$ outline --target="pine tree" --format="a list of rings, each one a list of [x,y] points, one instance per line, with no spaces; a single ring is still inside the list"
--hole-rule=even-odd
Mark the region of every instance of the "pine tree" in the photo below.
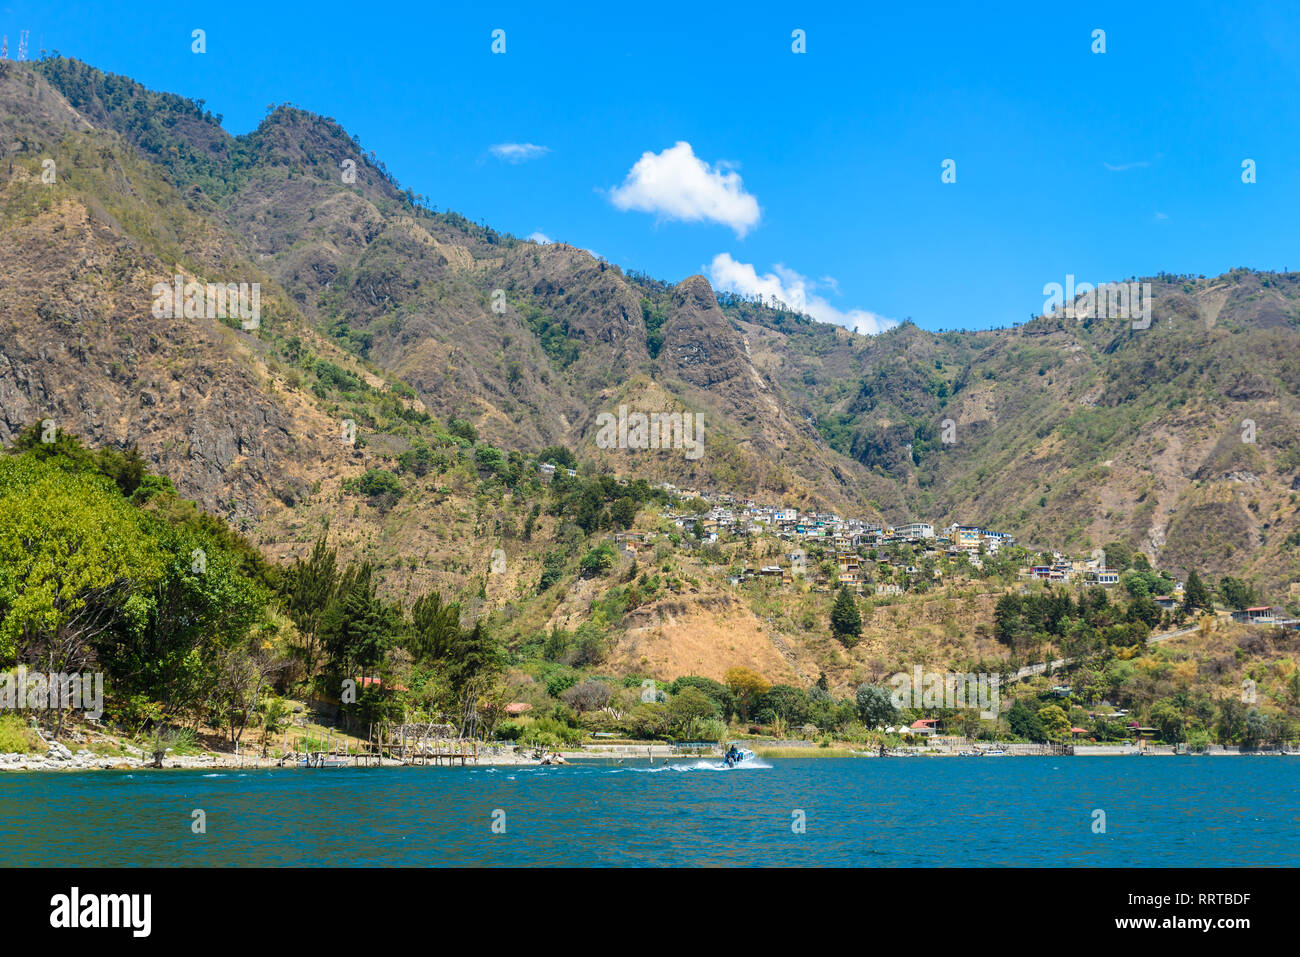
[[[847,585],[842,585],[834,603],[830,616],[831,629],[834,636],[849,648],[856,643],[861,633],[862,622],[854,597]]]
[[[1195,569],[1191,569],[1184,590],[1183,610],[1189,614],[1198,609],[1208,609],[1213,608],[1208,590],[1203,583]]]

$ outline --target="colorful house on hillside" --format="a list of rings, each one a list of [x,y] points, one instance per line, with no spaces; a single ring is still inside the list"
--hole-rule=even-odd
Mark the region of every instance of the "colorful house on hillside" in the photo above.
[[[982,530],[977,526],[972,525],[954,524],[944,531],[953,546],[961,550],[972,551],[978,551],[983,540]]]

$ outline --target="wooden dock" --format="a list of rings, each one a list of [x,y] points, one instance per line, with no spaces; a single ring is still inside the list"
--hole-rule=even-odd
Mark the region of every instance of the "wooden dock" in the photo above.
[[[371,726],[365,739],[352,744],[341,742],[335,744],[330,735],[320,748],[316,742],[305,736],[296,738],[291,751],[286,733],[284,762],[307,768],[320,768],[352,766],[382,766],[385,760],[405,766],[446,766],[477,764],[479,759],[478,740],[461,738],[450,724],[425,723],[421,724],[404,724],[395,729],[382,726]]]
[[[404,766],[453,765],[458,762],[463,767],[471,761],[478,763],[478,740],[466,740],[457,735],[453,726],[439,723],[404,724],[394,731],[390,749]]]
[[[364,740],[334,743],[332,732],[324,741],[313,740],[307,736],[296,737],[293,747],[289,749],[289,733],[285,732],[285,756],[280,761],[300,767],[382,767],[385,760],[407,767],[470,765],[478,763],[478,741],[456,735],[456,729],[450,725],[430,722],[395,727],[369,726]]]

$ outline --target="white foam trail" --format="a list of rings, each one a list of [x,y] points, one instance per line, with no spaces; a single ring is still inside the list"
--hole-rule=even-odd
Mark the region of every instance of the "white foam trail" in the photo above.
[[[688,764],[670,764],[652,767],[632,767],[625,769],[643,773],[655,773],[665,771],[676,771],[680,772],[697,771],[719,771],[772,769],[771,765],[757,758],[753,758],[739,763],[730,768],[720,762],[703,760]]]

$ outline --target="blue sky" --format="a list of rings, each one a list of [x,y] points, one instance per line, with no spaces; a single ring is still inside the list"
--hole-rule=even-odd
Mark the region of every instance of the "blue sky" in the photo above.
[[[271,103],[287,102],[334,117],[377,153],[399,180],[437,205],[523,237],[536,233],[592,250],[617,264],[675,281],[701,271],[720,288],[778,293],[822,318],[865,329],[909,316],[928,329],[1002,326],[1042,311],[1046,282],[1102,282],[1163,271],[1213,274],[1235,267],[1300,268],[1296,239],[1300,208],[1300,4],[1095,4],[1063,12],[1044,4],[916,5],[886,10],[799,4],[499,4],[485,5],[314,3],[308,12],[241,0],[174,7],[0,2],[0,24],[14,57],[20,28],[31,30],[30,49],[55,50],[162,89],[203,99],[234,134],[254,128]],[[191,53],[193,29],[206,31],[206,54]],[[945,159],[956,161],[956,183],[940,182]],[[806,31],[806,54],[791,52],[795,29]],[[1256,183],[1241,182],[1245,159],[1256,161]],[[495,29],[505,30],[505,54],[491,52]],[[1092,53],[1095,29],[1105,30],[1105,53]]]

